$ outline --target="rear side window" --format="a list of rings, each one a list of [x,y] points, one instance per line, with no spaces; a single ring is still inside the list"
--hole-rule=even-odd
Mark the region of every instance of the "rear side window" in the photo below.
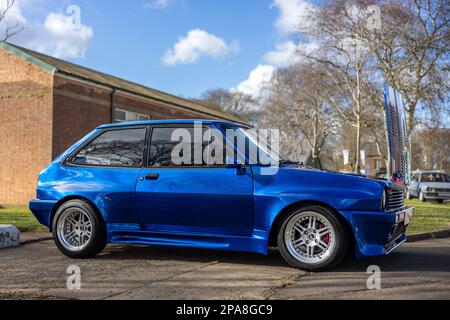
[[[122,167],[141,167],[143,164],[143,159],[146,130],[145,128],[141,128],[137,129],[127,129],[108,131],[96,138],[71,158],[70,163],[78,165],[99,166]]]

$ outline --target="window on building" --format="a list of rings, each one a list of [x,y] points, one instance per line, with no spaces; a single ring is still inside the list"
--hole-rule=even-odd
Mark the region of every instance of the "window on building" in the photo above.
[[[116,113],[115,122],[119,123],[124,122],[125,122],[146,121],[151,119],[150,116],[137,113],[118,109],[116,109]]]
[[[124,129],[109,131],[102,134],[87,145],[74,156],[72,158],[70,162],[79,165],[101,166],[122,167],[141,167],[143,163],[143,156],[144,144],[146,132],[146,128],[138,129]]]

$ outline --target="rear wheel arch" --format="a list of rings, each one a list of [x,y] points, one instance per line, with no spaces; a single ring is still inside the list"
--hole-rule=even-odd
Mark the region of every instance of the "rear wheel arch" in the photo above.
[[[86,198],[81,196],[68,196],[58,201],[53,208],[51,213],[50,220],[50,231],[53,231],[53,221],[58,210],[61,206],[69,201],[76,200],[80,200],[85,202],[89,204],[94,210],[103,223],[106,229],[106,225],[105,220],[103,216],[98,208],[93,202]]]
[[[268,246],[271,247],[277,247],[277,237],[279,229],[282,223],[285,216],[289,214],[292,210],[297,209],[301,209],[308,206],[320,206],[325,208],[331,211],[342,224],[346,230],[351,236],[352,241],[354,242],[354,235],[351,227],[348,221],[333,207],[323,202],[317,201],[298,201],[287,206],[280,211],[273,221],[271,227],[269,235]],[[352,242],[350,248],[354,247]]]

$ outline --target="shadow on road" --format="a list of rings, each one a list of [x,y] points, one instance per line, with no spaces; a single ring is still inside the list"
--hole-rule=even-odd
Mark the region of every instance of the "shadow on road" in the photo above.
[[[251,253],[239,252],[217,251],[200,249],[168,247],[150,246],[109,246],[103,253],[95,259],[128,260],[175,260],[193,262],[206,262],[217,261],[225,263],[254,265],[281,266],[287,266],[287,265],[276,249],[270,251],[268,256]]]
[[[276,249],[271,249],[268,256],[265,256],[252,253],[242,253],[185,248],[141,246],[110,246],[100,255],[95,259],[108,260],[124,259],[135,260],[174,260],[196,262],[206,262],[217,261],[225,263],[256,265],[263,265],[275,267],[288,267],[288,266]],[[448,247],[418,247],[411,246],[401,248],[387,256],[375,257],[362,260],[356,260],[352,258],[348,258],[337,268],[332,272],[365,272],[368,266],[373,265],[381,266],[381,270],[395,272],[410,272],[425,271],[450,272],[450,252]]]

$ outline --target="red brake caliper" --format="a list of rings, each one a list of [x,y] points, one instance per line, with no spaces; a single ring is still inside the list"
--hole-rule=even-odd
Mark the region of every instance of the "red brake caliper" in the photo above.
[[[322,238],[322,240],[325,242],[323,243],[329,244],[330,240],[330,236],[329,233],[325,235]],[[325,227],[325,225],[321,223],[320,226],[321,229]]]

